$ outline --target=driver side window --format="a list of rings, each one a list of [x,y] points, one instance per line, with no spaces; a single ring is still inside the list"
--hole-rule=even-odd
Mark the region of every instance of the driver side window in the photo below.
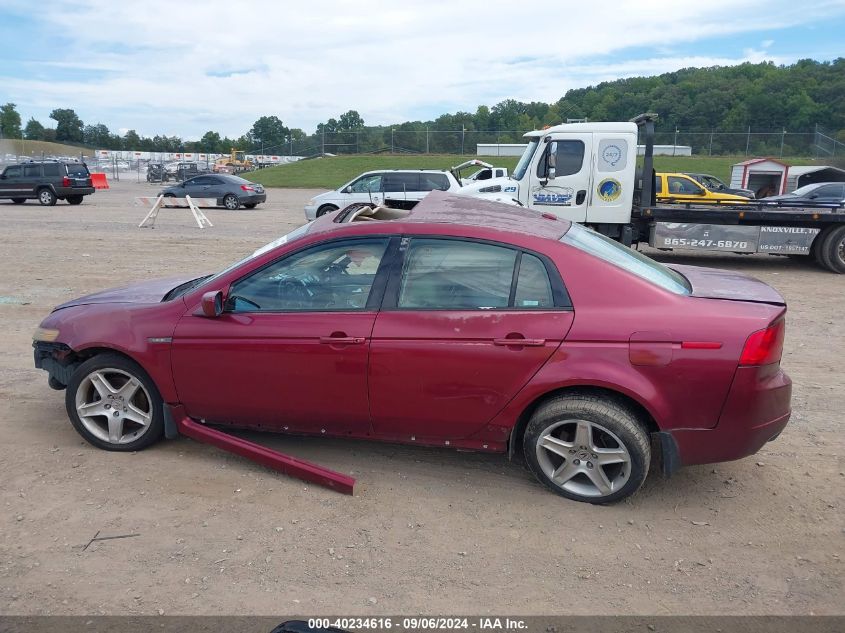
[[[281,259],[234,283],[229,294],[227,309],[234,312],[348,311],[365,309],[379,266],[387,247],[388,238],[343,241],[315,246]]]
[[[360,178],[351,185],[350,186],[350,193],[373,193],[381,191],[381,181],[382,177],[379,173],[374,175],[371,175]]]

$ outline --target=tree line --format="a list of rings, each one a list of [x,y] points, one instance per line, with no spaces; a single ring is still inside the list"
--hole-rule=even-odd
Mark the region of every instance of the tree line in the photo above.
[[[14,102],[0,106],[0,133],[5,138],[21,138],[61,142],[105,149],[226,153],[233,147],[255,153],[339,153],[397,151],[463,152],[467,133],[474,142],[521,143],[521,132],[574,119],[624,121],[641,112],[659,113],[658,132],[714,130],[744,132],[750,127],[770,131],[809,132],[821,124],[841,141],[845,141],[845,57],[830,61],[801,60],[791,65],[779,66],[769,62],[726,67],[690,68],[650,77],[633,77],[568,91],[555,103],[529,102],[507,99],[493,106],[479,105],[474,112],[447,113],[429,121],[410,121],[388,126],[367,126],[357,111],[351,110],[318,125],[313,133],[286,126],[276,115],[260,117],[247,132],[238,138],[230,138],[209,130],[198,141],[160,135],[144,137],[131,130],[120,136],[99,123],[86,125],[72,109],[58,107],[49,114],[54,124],[48,127],[31,117],[24,127]]]

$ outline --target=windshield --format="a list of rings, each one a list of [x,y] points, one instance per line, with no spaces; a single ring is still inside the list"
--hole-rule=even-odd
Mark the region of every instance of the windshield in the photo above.
[[[540,142],[540,138],[533,138],[528,144],[518,163],[515,168],[512,176],[514,180],[521,180],[525,173],[529,165],[535,151]]]
[[[605,236],[574,223],[567,233],[559,241],[568,244],[621,268],[675,294],[687,295],[691,293],[691,287],[685,278],[675,271],[631,248],[625,246]]]
[[[312,225],[312,223],[301,226],[256,250],[251,254],[244,258],[232,264],[223,270],[206,279],[204,283],[210,283],[222,277],[241,265],[283,244],[289,243],[301,238],[308,232]]]

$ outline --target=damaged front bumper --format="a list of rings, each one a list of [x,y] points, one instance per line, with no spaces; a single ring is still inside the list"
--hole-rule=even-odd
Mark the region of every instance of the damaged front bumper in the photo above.
[[[59,390],[66,388],[76,367],[76,363],[72,359],[72,349],[65,344],[56,342],[33,341],[35,368],[47,371],[49,375],[48,383],[51,388]]]

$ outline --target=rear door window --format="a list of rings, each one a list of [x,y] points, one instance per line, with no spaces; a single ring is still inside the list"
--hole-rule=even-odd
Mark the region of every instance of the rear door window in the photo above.
[[[420,186],[420,173],[386,173],[383,178],[383,192],[416,192],[421,191]]]
[[[526,252],[521,256],[513,306],[517,308],[549,308],[554,305],[551,282],[545,266],[539,258]]]
[[[23,167],[23,174],[24,178],[41,178],[41,165],[28,165]]]
[[[57,162],[52,164],[47,164],[43,165],[43,173],[45,177],[58,177],[60,174],[60,166]]]
[[[467,310],[501,308],[508,307],[517,251],[508,248],[481,243],[455,240],[417,238],[412,240],[403,271],[397,307],[408,309]]]
[[[439,190],[446,191],[449,189],[449,182],[448,177],[444,174],[423,173],[420,177],[420,190],[425,191]]]

